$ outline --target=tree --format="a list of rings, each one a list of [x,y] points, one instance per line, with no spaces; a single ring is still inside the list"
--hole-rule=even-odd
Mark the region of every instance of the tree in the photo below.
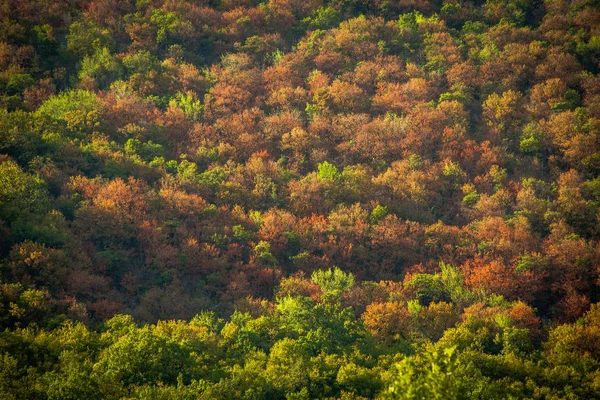
[[[406,305],[399,302],[386,302],[382,303],[373,303],[367,306],[366,310],[361,317],[366,327],[375,338],[384,342],[391,343],[404,339],[409,339],[412,331],[414,327],[411,314]]]
[[[420,357],[406,357],[397,367],[396,377],[386,392],[387,398],[398,399],[419,399],[423,398],[438,399],[466,399],[481,391],[485,381],[481,378],[481,373],[472,365],[461,360],[455,346],[443,349],[432,349]]]
[[[45,211],[48,206],[48,196],[46,183],[41,177],[28,174],[21,169],[14,161],[8,160],[0,161],[0,216],[6,221],[17,221],[19,217],[25,213],[39,213]]]
[[[101,352],[93,369],[106,376],[112,384],[123,385],[141,384],[149,382],[155,383],[162,382],[169,384],[176,384],[179,375],[185,376],[189,373],[190,361],[190,354],[175,342],[158,336],[148,327],[144,329],[134,329],[124,335],[119,337]],[[166,369],[162,367],[166,365],[174,367]]]
[[[27,241],[13,247],[9,255],[9,267],[13,280],[22,284],[26,287],[33,288],[48,288],[54,293],[69,290],[66,281],[68,264],[67,257],[62,250],[48,248],[42,244]]]
[[[312,281],[320,286],[326,296],[338,297],[345,291],[350,289],[355,285],[354,276],[350,273],[345,273],[337,267],[335,267],[326,271],[320,270],[313,272],[311,276]]]
[[[87,56],[83,59],[81,68],[79,73],[79,77],[84,87],[102,89],[108,87],[111,82],[119,78],[122,72],[122,68],[121,64],[117,62],[108,49],[105,47],[98,50],[91,56]]]
[[[40,118],[47,119],[50,124],[55,124],[59,127],[65,129],[71,134],[77,136],[93,131],[99,124],[100,113],[102,108],[95,93],[83,90],[71,90],[62,93],[43,102],[36,113]]]

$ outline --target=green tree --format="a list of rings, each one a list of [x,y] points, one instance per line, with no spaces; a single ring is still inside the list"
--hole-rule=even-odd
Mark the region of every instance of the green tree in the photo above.
[[[94,372],[107,376],[114,383],[119,382],[126,386],[138,384],[162,382],[168,384],[176,384],[179,375],[188,375],[191,363],[190,354],[175,342],[158,336],[148,326],[140,329],[133,329],[118,339],[99,354],[98,362],[94,365]]]
[[[480,393],[485,382],[481,377],[481,373],[472,364],[463,362],[454,347],[439,350],[431,348],[424,350],[423,354],[407,357],[397,365],[396,377],[386,392],[386,397],[393,399],[470,399],[476,397]]]
[[[342,292],[350,289],[354,286],[355,282],[354,276],[350,273],[346,273],[337,267],[326,270],[315,270],[311,276],[311,280],[319,285],[326,294],[336,297],[340,296]]]
[[[76,89],[63,92],[44,101],[35,114],[40,117],[44,127],[51,131],[55,129],[60,130],[65,130],[72,135],[81,137],[85,133],[89,133],[96,129],[101,124],[101,117],[102,107],[95,93],[84,90]]]
[[[48,209],[49,201],[46,182],[41,177],[29,174],[25,172],[12,160],[0,161],[0,218],[6,221],[15,222],[21,217],[29,213],[33,214],[40,213]]]

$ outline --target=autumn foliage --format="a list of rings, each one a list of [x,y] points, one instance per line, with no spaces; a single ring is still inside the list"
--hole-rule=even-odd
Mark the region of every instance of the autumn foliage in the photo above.
[[[598,349],[592,347],[597,333],[600,270],[600,12],[597,2],[550,0],[253,1],[6,0],[0,6],[0,329],[28,343],[52,341],[33,337],[71,332],[85,349],[99,398],[243,398],[371,398],[386,391],[415,398],[473,398],[484,385],[493,399],[502,379],[512,382],[505,395],[514,398],[597,398]],[[19,380],[39,392],[11,392],[10,398],[88,398],[95,391],[54,386],[55,376],[74,376],[81,348],[53,346],[40,360],[14,356],[27,345],[0,338],[0,393]],[[146,366],[139,355],[122,352],[138,340],[159,356]],[[439,375],[446,367],[464,378],[458,387]],[[412,381],[392,380],[393,371],[421,371]],[[183,373],[163,372],[161,365],[171,364]],[[28,367],[42,375],[28,382]],[[513,374],[490,377],[491,368]],[[274,380],[283,371],[291,373],[284,381]],[[399,354],[413,354],[398,366]],[[195,334],[204,338],[185,348]],[[471,350],[474,361],[460,358]],[[106,372],[121,362],[124,368]]]

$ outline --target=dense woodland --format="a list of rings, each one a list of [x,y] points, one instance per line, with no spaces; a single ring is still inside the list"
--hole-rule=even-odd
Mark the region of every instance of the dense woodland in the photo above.
[[[0,8],[0,399],[438,399],[600,399],[600,269],[600,2],[596,0],[99,0],[2,0]]]

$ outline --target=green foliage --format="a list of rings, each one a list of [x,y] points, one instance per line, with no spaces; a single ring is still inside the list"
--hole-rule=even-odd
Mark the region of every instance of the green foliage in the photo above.
[[[298,392],[308,386],[309,380],[307,364],[309,359],[309,354],[304,346],[299,341],[289,338],[285,338],[275,343],[272,347],[266,369],[267,376],[272,385],[281,393],[291,393]]]
[[[162,382],[168,384],[176,384],[179,374],[186,374],[191,362],[190,355],[175,342],[158,336],[148,329],[136,329],[118,338],[115,342],[103,350],[94,369],[112,379],[126,385],[141,384],[148,382]],[[163,368],[168,364],[170,368]]]
[[[236,225],[232,227],[233,235],[233,237],[237,240],[242,243],[246,243],[253,239],[254,235],[252,231],[246,229],[241,225]]]
[[[405,358],[397,367],[397,376],[386,392],[387,398],[396,399],[469,399],[478,395],[481,390],[482,381],[478,381],[478,372],[472,364],[464,362],[459,358],[455,346],[441,350],[430,349],[421,356]]]
[[[341,13],[333,7],[327,6],[329,7],[321,7],[313,11],[312,15],[302,20],[303,23],[306,24],[306,28],[310,30],[325,29],[337,26],[342,20]]]
[[[159,60],[153,55],[148,51],[141,51],[134,54],[129,54],[125,56],[122,60],[122,62],[127,71],[133,74],[137,73],[142,74],[149,73],[155,71],[159,68]]]
[[[210,312],[205,312],[188,321],[161,322],[155,325],[137,326],[130,316],[118,315],[107,321],[100,334],[88,329],[84,324],[67,322],[52,330],[27,329],[3,332],[0,343],[0,387],[8,398],[40,396],[47,398],[117,398],[125,396],[183,398],[325,398],[350,396],[362,398],[418,399],[523,398],[534,392],[548,393],[560,398],[570,393],[593,398],[597,393],[591,381],[581,381],[582,374],[592,375],[597,368],[600,354],[595,347],[599,316],[597,304],[578,324],[560,326],[552,330],[543,351],[535,354],[537,361],[531,360],[532,342],[529,329],[515,327],[511,319],[497,313],[488,319],[470,317],[455,328],[448,329],[441,341],[434,345],[415,346],[411,354],[396,354],[383,347],[365,345],[373,340],[353,317],[352,311],[327,302],[315,302],[305,297],[289,297],[280,298],[274,309],[258,316],[236,311],[225,325]],[[39,294],[23,292],[32,304],[38,302]],[[443,275],[453,275],[451,266],[442,265]],[[9,288],[4,287],[0,293],[8,293]]]
[[[377,205],[372,211],[369,217],[371,224],[375,224],[384,218],[389,214],[389,211],[387,207],[379,205]]]
[[[200,184],[207,186],[213,190],[216,190],[221,183],[225,180],[226,174],[225,169],[218,167],[207,170],[198,176],[198,180]]]
[[[423,274],[415,274],[411,279],[411,280],[405,283],[405,287],[414,291],[414,297],[423,305],[427,305],[432,302],[436,302],[449,300],[448,295],[441,278],[437,275]]]
[[[464,280],[464,276],[457,267],[441,262],[440,265],[440,270],[439,279],[443,286],[444,290],[448,295],[453,304],[461,307],[470,303],[475,300],[474,295],[466,286]]]
[[[191,29],[191,23],[188,21],[184,21],[184,17],[174,12],[163,12],[162,10],[154,9],[151,14],[150,22],[157,27],[156,36],[156,42],[158,45],[165,46],[171,43],[171,40],[176,40],[179,32],[186,29]]]
[[[0,311],[2,312],[0,316],[0,327],[5,328],[22,325],[25,326],[30,323],[35,322],[42,324],[46,322],[52,311],[49,302],[49,292],[35,289],[28,289],[20,283],[8,284],[4,283],[0,283]]]
[[[480,197],[480,195],[477,191],[473,191],[468,193],[464,196],[462,201],[464,205],[468,207],[472,207],[476,204]]]
[[[86,80],[93,80],[101,88],[109,87],[110,83],[120,78],[122,71],[122,66],[115,58],[106,47],[103,48],[98,50],[93,54],[84,58],[82,64],[79,74],[79,79],[83,81]]]
[[[442,172],[442,173],[445,177],[457,179],[466,175],[458,163],[453,162],[449,162],[444,165],[444,168]]]
[[[74,21],[69,28],[69,33],[67,36],[67,49],[79,59],[82,59],[86,56],[90,56],[97,51],[109,46],[111,42],[110,36],[107,35],[108,32],[103,31],[92,22],[88,20],[82,21]]]
[[[451,101],[457,101],[465,105],[469,104],[472,99],[468,92],[468,88],[461,84],[452,86],[451,91],[441,94],[438,101],[440,103],[446,101],[450,102]]]
[[[28,74],[11,74],[8,79],[5,85],[5,89],[9,94],[13,94],[20,93],[31,86],[35,83],[34,79]]]
[[[326,293],[334,295],[340,295],[343,291],[351,289],[354,286],[355,282],[354,276],[350,273],[346,273],[337,267],[331,268],[333,269],[315,271],[311,276],[311,280],[319,285]]]
[[[338,371],[336,378],[336,382],[341,388],[349,393],[354,393],[359,396],[363,396],[367,398],[373,398],[382,388],[382,382],[376,371],[351,362],[341,366]]]
[[[0,162],[0,217],[7,221],[14,221],[26,212],[39,213],[45,210],[48,206],[48,196],[46,183],[41,177],[28,174],[21,169],[15,162],[11,161]]]
[[[36,119],[32,119],[30,114],[21,111],[11,112],[0,109],[0,151],[11,156],[16,160],[22,162],[28,162],[44,151],[43,141],[33,126]]]
[[[522,137],[520,143],[520,150],[525,154],[536,154],[542,149],[541,140],[541,133],[539,133],[534,125],[528,124],[524,129]]]
[[[531,254],[524,254],[519,260],[515,268],[515,273],[520,273],[528,271],[539,272],[543,272],[548,266],[548,261],[541,254],[537,253],[533,253]]]
[[[180,108],[188,118],[189,118],[193,121],[199,120],[201,116],[203,111],[203,107],[200,100],[196,100],[192,91],[187,93],[179,93],[170,101],[169,105],[171,106]]]
[[[265,265],[275,265],[277,262],[276,258],[272,255],[270,243],[265,241],[261,241],[254,247],[253,252],[257,260],[258,260]]]
[[[100,120],[101,105],[95,93],[88,91],[76,89],[64,92],[43,102],[36,113],[42,120],[47,119],[51,123],[56,124],[58,129],[62,128],[75,135],[80,135],[86,132],[90,132],[96,129],[100,124]]]
[[[125,152],[132,155],[139,155],[142,159],[147,160],[153,160],[164,156],[164,147],[161,145],[150,141],[143,143],[137,139],[130,138],[132,139],[128,139],[124,146]]]
[[[170,160],[168,161],[163,158],[165,157],[155,157],[153,160],[148,163],[149,166],[153,168],[161,168],[171,174],[176,174],[179,166],[179,163],[175,160]]]
[[[338,169],[333,165],[326,161],[324,161],[318,165],[317,175],[319,179],[329,181],[334,181],[340,178],[340,173]]]

